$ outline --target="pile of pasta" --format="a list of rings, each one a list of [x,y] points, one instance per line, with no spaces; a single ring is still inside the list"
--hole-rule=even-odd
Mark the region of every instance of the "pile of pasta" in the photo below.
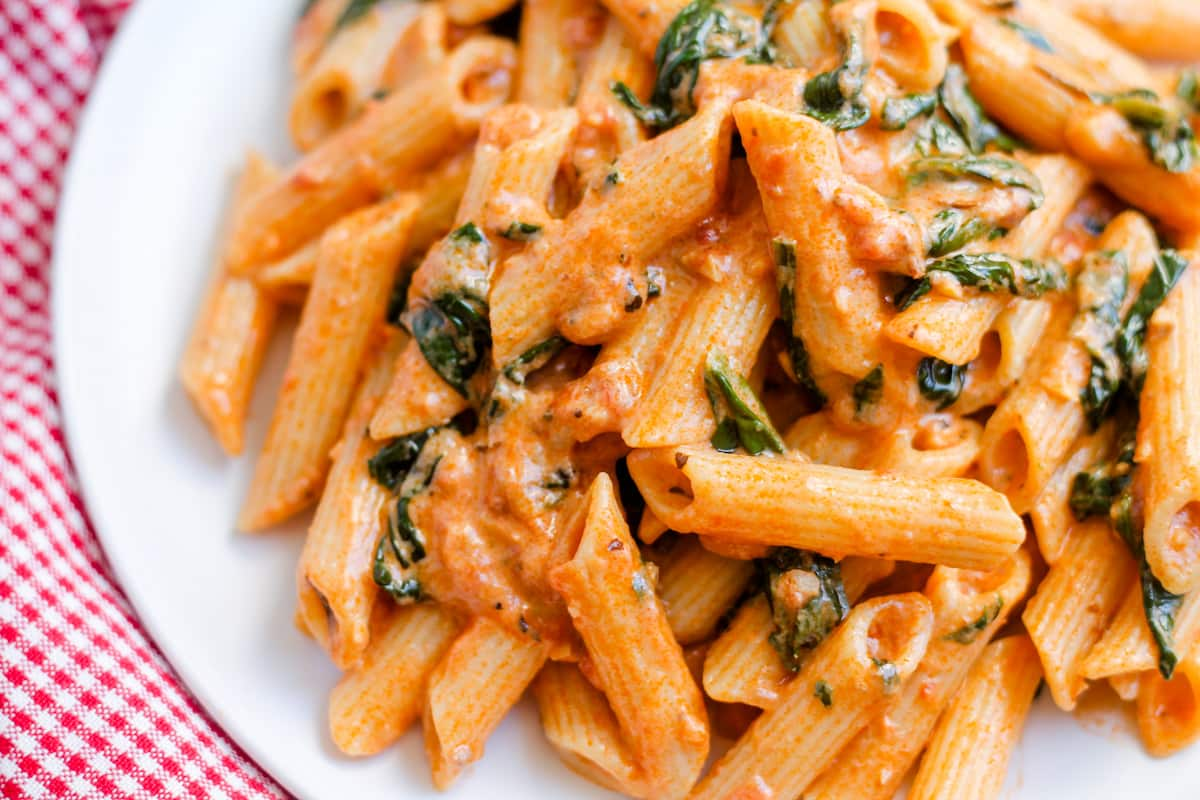
[[[300,307],[287,368],[238,525],[259,532],[315,506],[297,573],[298,624],[345,673],[328,698],[332,741],[353,757],[382,751],[419,719],[435,786],[446,788],[482,753],[489,734],[529,689],[548,739],[568,766],[596,783],[637,798],[890,798],[912,773],[911,798],[995,798],[1039,684],[1068,712],[1089,687],[1133,703],[1145,748],[1165,756],[1200,737],[1200,278],[1191,251],[1200,236],[1199,82],[1186,60],[1200,58],[1200,5],[1190,0],[772,0],[734,4],[719,0],[314,0],[295,29],[290,130],[301,155],[284,171],[252,153],[237,186],[214,279],[181,365],[182,381],[222,446],[237,455],[255,376],[281,310]],[[705,774],[711,746],[734,741]]]

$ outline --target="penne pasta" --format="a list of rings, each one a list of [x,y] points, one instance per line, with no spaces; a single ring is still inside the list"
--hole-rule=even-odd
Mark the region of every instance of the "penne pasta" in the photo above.
[[[179,365],[180,381],[221,447],[229,455],[239,455],[243,447],[245,418],[251,394],[274,325],[277,309],[275,300],[250,280],[227,274],[221,253]],[[228,215],[227,228],[235,226],[255,193],[276,179],[278,170],[258,154],[251,152],[238,182]]]
[[[960,796],[986,800],[1000,797],[1009,759],[1016,745],[1041,675],[1037,652],[1025,635],[1016,635],[997,641],[987,647],[960,692],[952,700],[929,742],[909,793],[911,800],[929,800],[951,796]]]
[[[1090,681],[1139,674],[1157,669],[1160,658],[1159,649],[1150,631],[1143,602],[1143,590],[1139,583],[1130,587],[1111,623],[1080,665],[1079,674]],[[1175,617],[1173,633],[1175,649],[1180,653],[1188,653],[1200,639],[1200,595],[1193,593],[1184,598]]]
[[[1138,728],[1144,745],[1151,754],[1160,757],[1170,755],[1200,739],[1200,652],[1194,646],[1192,651],[1179,662],[1172,678],[1167,680],[1157,673],[1148,674],[1141,683],[1136,702]]]
[[[644,798],[683,798],[694,784],[708,754],[709,730],[700,692],[686,665],[679,645],[672,636],[665,610],[647,579],[607,475],[600,474],[589,489],[587,514],[580,543],[571,560],[554,570],[551,581],[563,596],[575,625],[586,646],[599,685],[603,689],[638,766],[634,784],[623,791]]]
[[[961,479],[917,479],[807,463],[795,458],[766,458],[718,453],[700,445],[637,451],[629,456],[629,468],[650,509],[673,530],[706,534],[732,541],[801,548],[832,556],[859,555],[985,569],[997,566],[1024,540],[1024,527],[1002,496],[974,481]],[[725,493],[736,486],[737,497]]]
[[[476,37],[460,45],[435,73],[386,98],[350,126],[309,153],[275,183],[258,192],[233,232],[227,261],[236,274],[254,270],[256,265],[285,257],[343,215],[376,201],[389,187],[429,166],[468,142],[485,115],[507,98],[515,56],[511,45],[495,38]]]
[[[721,557],[703,548],[694,537],[682,537],[670,545],[666,554],[655,559],[659,569],[658,594],[664,608],[669,626],[677,641],[682,645],[694,644],[710,638],[721,619],[744,591],[755,570],[752,562]]]
[[[543,730],[548,740],[566,765],[584,777],[606,788],[619,792],[636,784],[637,768],[628,747],[622,739],[618,723],[603,693],[594,687],[575,664],[550,662],[545,665],[533,684],[532,690],[538,704]]]
[[[384,67],[394,47],[404,32],[413,22],[416,14],[413,6],[400,0],[375,4],[353,22],[338,29],[313,63],[303,72],[292,101],[289,118],[289,128],[294,144],[302,151],[310,150],[362,112],[374,92],[381,88]]]
[[[371,330],[383,320],[388,293],[416,211],[417,197],[403,193],[380,205],[366,209],[336,225],[322,238],[317,270],[296,334],[282,388],[239,520],[240,529],[254,532],[284,520],[315,501],[330,466],[329,452],[340,432],[350,401]]]
[[[1141,397],[1141,410],[1135,458],[1145,477],[1145,555],[1154,573],[1169,592],[1180,593],[1200,590],[1200,438],[1196,433],[1200,428],[1200,327],[1200,271],[1194,263],[1183,274],[1149,322],[1145,346],[1149,364]]]
[[[1109,529],[1106,521],[1090,521],[1076,525],[1060,558],[1051,568],[1024,610],[1022,619],[1042,661],[1047,685],[1056,704],[1064,710],[1071,710],[1087,684],[1080,670],[1083,661],[1109,625],[1128,589],[1136,579],[1137,570],[1125,547]]]
[[[970,668],[995,632],[1003,626],[1011,609],[1022,600],[1032,578],[1029,554],[1019,550],[1009,562],[987,574],[939,567],[934,570],[923,591],[933,610],[932,636],[918,668],[877,717],[839,753],[835,763],[804,792],[806,800],[849,798],[890,800],[917,759],[942,710],[958,691]]]
[[[385,610],[377,616],[373,626],[370,645],[366,647],[360,664],[346,673],[331,692],[329,702],[329,726],[332,739],[341,752],[353,756],[366,756],[378,753],[393,743],[420,715],[426,684],[432,671],[457,634],[458,627],[452,614],[434,603]]]
[[[380,517],[388,494],[369,474],[368,461],[379,449],[367,436],[366,425],[389,382],[395,357],[407,338],[398,331],[384,332],[385,343],[366,365],[335,451],[332,467],[305,540],[297,572],[298,608],[305,626],[341,670],[356,667],[367,647],[377,588],[371,576],[371,557],[380,532]]]
[[[931,636],[932,614],[927,599],[915,593],[873,599],[854,608],[844,622],[816,648],[792,683],[782,693],[777,704],[764,713],[719,761],[688,797],[697,800],[738,797],[798,797],[846,744],[886,703],[890,695],[901,690],[917,667]]]
[[[425,751],[429,760],[434,787],[444,790],[450,786],[466,766],[482,757],[485,742],[504,716],[520,698],[546,661],[548,647],[528,635],[512,632],[484,617],[475,617],[451,644],[429,676],[422,712]]]

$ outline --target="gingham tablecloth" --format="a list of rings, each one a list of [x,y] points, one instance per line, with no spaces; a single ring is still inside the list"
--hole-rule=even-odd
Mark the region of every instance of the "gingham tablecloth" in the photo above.
[[[0,795],[7,798],[285,797],[284,793],[249,760],[204,713],[148,639],[114,580],[87,519],[65,449],[52,360],[49,279],[52,235],[60,180],[77,120],[103,51],[131,0],[0,0]]]

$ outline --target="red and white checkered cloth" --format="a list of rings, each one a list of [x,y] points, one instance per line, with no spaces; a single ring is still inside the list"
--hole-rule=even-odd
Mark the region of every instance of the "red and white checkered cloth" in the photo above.
[[[59,183],[77,119],[104,49],[131,0],[0,0],[0,794],[5,798],[285,797],[283,793],[210,721],[148,639],[114,581],[87,520],[66,454],[53,374],[48,272]]]

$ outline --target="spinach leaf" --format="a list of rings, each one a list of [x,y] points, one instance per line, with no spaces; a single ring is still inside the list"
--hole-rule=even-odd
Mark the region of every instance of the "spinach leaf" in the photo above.
[[[789,360],[793,377],[812,397],[818,407],[825,405],[827,397],[816,382],[811,372],[808,352],[795,326],[795,305],[796,259],[795,242],[780,237],[772,240],[772,250],[776,265],[776,275],[779,292],[780,318],[786,332]]]
[[[951,364],[934,357],[926,357],[919,362],[917,372],[918,387],[922,396],[937,404],[937,410],[941,411],[956,402],[964,387],[967,373],[967,366]]]
[[[917,153],[923,157],[936,156],[947,156],[962,157],[969,154],[969,149],[967,143],[955,129],[938,117],[934,116],[923,123],[917,133],[914,143],[914,147]]]
[[[752,56],[763,53],[763,43],[759,23],[751,17],[716,0],[692,0],[672,21],[658,43],[655,54],[656,80],[648,103],[643,104],[626,84],[617,81],[611,84],[611,91],[648,127],[658,130],[669,129],[695,114],[694,88],[697,82],[701,63],[708,59]]]
[[[491,341],[487,307],[484,301],[467,293],[446,292],[435,298],[432,302],[409,310],[409,326],[426,360],[442,379],[464,397],[468,396],[467,383],[483,363]]]
[[[385,316],[386,321],[393,326],[403,327],[403,316],[407,306],[407,297],[414,272],[413,264],[402,268],[399,276],[394,283],[391,291]]]
[[[778,236],[772,242],[772,251],[775,264],[780,308],[780,317],[786,330],[790,362],[793,374],[797,382],[811,394],[819,406],[823,406],[827,401],[827,397],[817,384],[811,372],[807,350],[795,327],[795,292],[797,261],[795,242]]]
[[[969,90],[965,72],[959,64],[951,64],[947,69],[942,83],[938,90],[941,104],[973,154],[981,154],[989,143],[995,143],[1003,149],[1010,151],[1015,148],[1015,142],[1002,131],[987,115]]]
[[[863,92],[869,67],[862,43],[862,31],[849,31],[844,37],[842,45],[842,63],[834,69],[816,76],[808,81],[804,90],[805,112],[838,131],[850,130],[866,124],[871,115],[870,105],[864,97]]]
[[[997,594],[994,603],[985,608],[978,618],[943,636],[944,640],[951,641],[964,645],[972,643],[998,616],[1003,607],[1003,598]]]
[[[961,249],[974,240],[990,236],[997,230],[989,223],[955,208],[947,208],[938,212],[933,218],[926,231],[927,254],[931,257],[941,257]]]
[[[388,490],[394,491],[407,475],[420,454],[427,440],[439,429],[435,425],[427,428],[392,439],[377,451],[367,462],[368,471],[372,479]]]
[[[527,350],[505,366],[502,371],[503,376],[518,385],[523,385],[529,374],[543,366],[568,345],[566,338],[556,335],[535,345]]]
[[[856,416],[860,415],[866,407],[873,405],[878,402],[882,394],[884,379],[883,364],[878,364],[862,379],[855,383],[852,390]]]
[[[1070,335],[1085,346],[1091,359],[1090,374],[1080,397],[1092,431],[1096,430],[1108,415],[1121,384],[1121,364],[1115,348],[1115,340],[1120,327],[1120,309],[1128,289],[1128,272],[1127,261],[1123,253],[1114,251],[1089,253],[1076,280],[1079,312],[1072,324]]]
[[[911,280],[893,299],[898,310],[904,310],[931,291],[932,285],[930,273],[940,272],[952,276],[962,285],[986,293],[1006,291],[1018,297],[1035,298],[1049,292],[1062,290],[1066,286],[1067,276],[1061,265],[1054,261],[1038,262],[1027,259],[1017,259],[1001,253],[989,253],[969,254],[962,253],[927,262],[925,277]]]
[[[514,221],[507,228],[500,232],[501,236],[510,240],[524,242],[528,242],[538,238],[542,230],[542,226],[535,224],[519,221]]]
[[[903,130],[914,119],[932,114],[938,105],[938,95],[934,92],[921,94],[909,94],[903,97],[888,97],[883,104],[879,125],[883,131],[894,131]]]
[[[772,425],[762,405],[745,379],[733,370],[726,357],[715,350],[709,351],[706,361],[704,377],[705,388],[718,426],[712,437],[712,446],[720,452],[734,452],[740,444],[750,455],[757,455],[767,450],[782,454],[785,450],[784,442]]]
[[[1115,94],[1092,94],[1091,99],[1095,102],[1111,106],[1119,112],[1141,136],[1153,163],[1171,173],[1182,173],[1190,171],[1196,159],[1197,149],[1194,132],[1186,114],[1163,103],[1155,92],[1148,89],[1135,89]]]
[[[774,628],[769,640],[789,669],[797,672],[806,654],[815,647],[845,618],[850,608],[843,584],[839,565],[835,561],[817,554],[785,547],[778,548],[759,563],[766,576],[766,595],[771,606]]]
[[[381,0],[349,0],[337,18],[331,29],[331,36],[343,28],[353,23],[368,13]]]
[[[1125,425],[1117,456],[1111,461],[1102,462],[1091,469],[1077,473],[1073,479],[1068,504],[1075,518],[1081,521],[1093,516],[1101,515],[1108,516],[1115,502],[1130,486],[1132,478],[1136,425]]]
[[[1126,317],[1116,341],[1116,351],[1124,366],[1130,384],[1135,393],[1140,393],[1145,378],[1148,362],[1144,346],[1145,338],[1150,318],[1177,282],[1189,263],[1187,259],[1174,250],[1162,250],[1155,257],[1153,267]]]
[[[1115,502],[1111,514],[1116,530],[1130,547],[1138,561],[1144,611],[1148,625],[1159,649],[1159,670],[1164,679],[1170,679],[1179,659],[1179,655],[1175,648],[1174,631],[1176,617],[1184,596],[1168,592],[1151,570],[1146,559],[1141,529],[1134,517],[1132,488],[1127,488]]]
[[[377,543],[372,564],[372,579],[398,603],[409,603],[422,599],[421,583],[417,574],[417,564],[425,558],[427,551],[424,535],[411,519],[409,508],[411,501],[431,484],[442,454],[428,450],[429,438],[420,443],[418,454],[399,487],[398,496],[388,516],[386,530]]]
[[[909,184],[915,186],[934,180],[976,179],[986,181],[1000,186],[1026,189],[1033,194],[1030,210],[1040,207],[1044,196],[1040,182],[1030,170],[1016,160],[997,156],[971,156],[956,157],[936,155],[916,159],[909,167],[907,176]]]
[[[1015,31],[1028,43],[1037,49],[1047,53],[1054,53],[1054,48],[1041,32],[1036,29],[1018,21],[1013,19],[1006,18],[999,20],[1001,24]]]

